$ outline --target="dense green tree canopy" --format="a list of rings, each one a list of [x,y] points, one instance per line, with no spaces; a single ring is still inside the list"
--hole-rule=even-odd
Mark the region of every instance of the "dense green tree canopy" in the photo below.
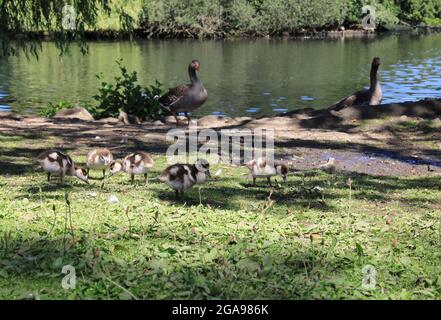
[[[28,40],[43,35],[52,39],[62,48],[72,40],[82,40],[86,31],[107,31],[118,32],[136,29],[145,37],[223,37],[229,35],[254,35],[279,34],[286,31],[290,32],[303,28],[310,29],[334,28],[342,24],[350,26],[361,23],[363,5],[372,5],[375,9],[378,23],[383,26],[399,24],[441,26],[441,0],[0,0],[0,37],[2,52],[13,53]],[[75,11],[75,17],[68,18],[69,8]],[[74,28],[69,27],[73,21]],[[35,44],[31,48],[37,48]]]

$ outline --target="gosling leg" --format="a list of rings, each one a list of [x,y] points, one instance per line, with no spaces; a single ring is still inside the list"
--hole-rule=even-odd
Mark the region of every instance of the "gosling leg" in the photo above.
[[[179,123],[179,121],[176,113],[173,113],[174,119],[175,117],[176,125],[177,126],[181,125]]]
[[[190,125],[191,120],[190,117],[186,111],[185,114],[185,115],[188,121],[188,125]]]
[[[267,177],[267,180],[270,187],[273,187],[273,185],[272,185],[270,177]]]

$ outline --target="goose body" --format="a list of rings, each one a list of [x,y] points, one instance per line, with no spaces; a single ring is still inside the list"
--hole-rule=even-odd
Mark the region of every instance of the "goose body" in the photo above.
[[[131,180],[133,184],[135,175],[144,175],[145,183],[147,183],[148,172],[154,165],[154,161],[148,153],[142,151],[138,151],[130,154],[126,156],[123,160],[119,160],[113,161],[110,165],[110,170],[111,174],[115,174],[119,172],[123,171],[131,176]]]
[[[188,72],[191,82],[190,84],[182,85],[169,89],[169,91],[161,97],[158,100],[161,105],[169,110],[175,118],[177,125],[180,125],[177,117],[177,113],[184,112],[190,124],[190,118],[188,113],[198,108],[204,104],[208,97],[207,91],[198,77],[197,72],[200,68],[200,64],[198,60],[193,60],[188,67]]]
[[[108,168],[113,160],[113,156],[109,149],[105,148],[100,148],[102,149],[96,149],[92,150],[88,153],[86,166],[88,169],[103,170],[103,176],[105,176],[105,173]]]
[[[63,183],[65,176],[74,176],[87,183],[88,183],[88,175],[86,170],[80,167],[76,167],[71,157],[63,152],[56,150],[49,150],[42,153],[37,157],[37,161],[42,168],[48,175],[48,180],[49,182],[52,174],[58,174],[60,177],[60,182]]]
[[[165,169],[159,177],[159,180],[167,184],[171,188],[175,191],[177,199],[180,195],[182,197],[185,192],[195,184],[203,184],[207,179],[210,175],[209,168],[209,164],[205,159],[200,159],[195,162],[195,164],[175,164],[170,166]]]
[[[250,171],[253,178],[253,184],[257,183],[256,182],[256,178],[266,178],[271,187],[271,177],[276,176],[282,176],[283,180],[286,181],[288,172],[288,168],[286,164],[279,162],[275,162],[272,164],[268,162],[266,158],[259,158],[250,161],[246,166]]]
[[[378,80],[378,70],[381,63],[381,58],[375,57],[372,62],[371,66],[370,77],[370,87],[356,92],[352,95],[344,98],[329,108],[331,109],[338,110],[342,108],[347,106],[362,105],[379,105],[382,100],[382,93],[381,86]]]

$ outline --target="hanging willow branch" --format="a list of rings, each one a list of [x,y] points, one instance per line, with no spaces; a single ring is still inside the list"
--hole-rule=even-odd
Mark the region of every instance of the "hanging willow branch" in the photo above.
[[[106,14],[110,14],[109,0],[0,0],[0,43],[1,47],[0,55],[17,55],[21,49],[27,54],[36,54],[40,46],[40,42],[42,38],[53,40],[61,50],[61,53],[65,51],[70,43],[75,41],[79,43],[83,52],[87,50],[84,40],[84,34],[86,29],[93,29],[96,24],[98,12],[101,8]],[[72,12],[73,9],[74,14],[70,17],[66,17],[66,12]],[[71,19],[72,25],[66,25],[66,19]]]

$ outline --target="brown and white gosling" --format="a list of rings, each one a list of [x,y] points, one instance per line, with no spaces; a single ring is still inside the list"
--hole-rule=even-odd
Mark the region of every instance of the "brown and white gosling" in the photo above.
[[[88,175],[90,169],[101,170],[102,170],[103,174],[103,178],[105,178],[106,174],[106,170],[108,169],[110,165],[113,160],[113,156],[110,150],[106,148],[101,148],[99,149],[95,149],[90,151],[87,156],[87,161],[86,165]]]
[[[287,165],[281,162],[275,162],[271,164],[264,158],[259,158],[252,160],[245,165],[250,171],[253,178],[253,185],[256,185],[256,178],[261,177],[266,177],[269,185],[272,186],[271,179],[272,176],[277,176],[277,175],[281,176],[286,183],[288,173],[288,169]]]
[[[162,173],[159,177],[159,180],[167,184],[171,188],[175,190],[176,198],[183,197],[185,192],[195,184],[203,184],[211,175],[209,169],[209,163],[204,159],[199,159],[193,164],[176,164],[168,166]]]
[[[87,170],[80,167],[77,167],[70,156],[60,151],[56,150],[49,150],[42,153],[37,157],[37,161],[45,172],[47,172],[48,182],[50,179],[52,174],[58,174],[60,177],[60,181],[63,185],[65,176],[74,176],[89,184]]]
[[[145,183],[146,185],[148,181],[148,173],[150,169],[154,166],[154,161],[148,153],[140,151],[129,154],[122,160],[117,160],[113,161],[110,165],[110,170],[111,176],[122,171],[130,175],[131,175],[131,182],[134,183],[135,175],[144,175]]]

